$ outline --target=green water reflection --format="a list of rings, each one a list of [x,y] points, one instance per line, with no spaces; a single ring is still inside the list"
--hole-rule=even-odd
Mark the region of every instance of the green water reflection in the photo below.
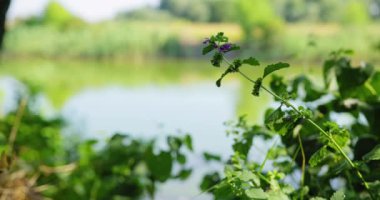
[[[206,60],[186,60],[164,59],[134,59],[119,61],[75,60],[21,59],[5,58],[0,64],[0,76],[10,76],[27,83],[33,87],[43,92],[58,110],[69,98],[87,88],[97,88],[109,86],[118,86],[132,88],[137,88],[148,85],[165,86],[189,85],[207,81],[211,84],[218,78],[223,69],[212,68]],[[250,93],[252,87],[249,82],[236,75],[233,75],[225,80],[224,84],[239,84],[238,90],[237,105],[230,105],[235,106],[236,116],[246,114],[249,120],[256,123],[261,123],[264,110],[270,102],[270,97],[264,94],[259,98],[253,97]],[[304,74],[313,76],[320,73],[320,67],[305,67],[301,65],[294,64],[291,68],[282,71],[281,74],[288,78],[300,74]],[[260,68],[247,67],[243,70],[253,77],[259,76],[262,72]],[[219,90],[216,86],[214,90]]]

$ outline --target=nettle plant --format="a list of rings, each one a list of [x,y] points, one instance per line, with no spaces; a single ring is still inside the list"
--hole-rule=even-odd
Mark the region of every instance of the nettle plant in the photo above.
[[[323,86],[317,86],[308,77],[303,75],[287,80],[280,76],[273,75],[268,88],[263,85],[263,80],[268,79],[269,75],[281,69],[289,67],[289,64],[280,62],[263,67],[263,74],[252,79],[242,70],[243,66],[252,67],[260,67],[259,61],[252,57],[241,59],[236,58],[230,62],[226,56],[228,52],[239,50],[239,46],[230,43],[228,38],[221,32],[204,41],[203,55],[213,52],[211,64],[216,67],[220,67],[224,64],[228,67],[216,82],[217,87],[221,86],[223,78],[232,73],[237,73],[252,83],[252,95],[258,97],[264,92],[272,96],[278,108],[271,108],[266,111],[264,125],[249,126],[244,117],[231,124],[231,130],[227,132],[234,137],[233,151],[235,152],[227,162],[219,161],[225,166],[224,175],[214,172],[205,176],[201,185],[202,190],[213,194],[215,199],[328,199],[336,200],[347,199],[380,199],[380,147],[379,143],[380,131],[380,72],[376,71],[371,65],[363,63],[359,66],[353,66],[347,56],[352,52],[348,50],[340,50],[333,52],[323,65]],[[253,142],[256,138],[262,138],[273,144],[261,163],[249,155]],[[336,116],[345,116],[349,122],[343,126],[336,123]],[[287,181],[297,174],[301,174],[297,180]]]

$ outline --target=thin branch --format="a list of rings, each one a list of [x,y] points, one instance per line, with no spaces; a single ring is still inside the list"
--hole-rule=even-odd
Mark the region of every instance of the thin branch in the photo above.
[[[300,147],[302,158],[301,176],[301,189],[304,185],[305,173],[305,169],[306,161],[305,154],[301,138],[300,134],[298,132],[298,139]],[[301,195],[301,200],[303,200],[304,195],[303,193],[299,194]]]
[[[269,158],[270,152],[272,148],[275,148],[273,147],[277,144],[278,138],[276,138],[276,139],[273,143],[271,147],[268,151],[264,159],[264,160],[261,165],[258,172],[261,173],[266,163]]]

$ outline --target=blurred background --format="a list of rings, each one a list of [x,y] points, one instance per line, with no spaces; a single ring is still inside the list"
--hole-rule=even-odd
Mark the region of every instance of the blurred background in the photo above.
[[[216,88],[215,83],[221,72],[210,67],[208,58],[201,56],[202,40],[218,32],[223,32],[230,37],[231,42],[241,45],[243,50],[231,56],[254,56],[265,64],[276,61],[290,62],[291,68],[280,73],[290,77],[302,73],[310,75],[316,82],[324,60],[331,51],[341,48],[354,50],[354,62],[365,60],[376,64],[380,59],[380,0],[171,0],[22,0],[11,0],[7,14],[6,27],[0,64],[0,113],[2,117],[17,109],[17,97],[26,90],[34,91],[33,111],[47,118],[61,116],[66,124],[60,129],[64,135],[105,140],[116,132],[124,132],[140,138],[160,138],[168,134],[191,133],[195,152],[189,164],[199,170],[186,183],[172,182],[163,184],[156,199],[188,199],[197,195],[202,170],[213,167],[203,163],[200,152],[209,151],[227,156],[233,151],[227,147],[231,142],[225,136],[225,127],[223,123],[243,115],[253,123],[262,124],[263,113],[270,102],[269,95],[254,99],[249,96],[250,84],[238,78],[229,77],[223,88]],[[257,71],[253,69],[250,74],[254,76]]]

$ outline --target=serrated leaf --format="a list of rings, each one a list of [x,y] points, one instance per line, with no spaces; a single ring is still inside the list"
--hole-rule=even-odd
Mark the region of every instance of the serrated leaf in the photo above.
[[[252,57],[251,57],[247,59],[244,59],[242,63],[244,64],[248,64],[254,66],[259,66],[260,64],[258,60]]]
[[[310,166],[313,167],[317,166],[320,163],[327,157],[329,152],[326,147],[327,146],[324,146],[321,148],[316,152],[312,155],[309,161]]]
[[[253,189],[246,190],[245,193],[249,198],[254,199],[258,199],[256,200],[263,199],[268,199],[268,195],[262,190],[264,189],[258,188],[251,188]]]
[[[264,73],[263,78],[264,78],[268,75],[275,71],[285,68],[288,68],[290,65],[288,63],[284,63],[280,62],[278,63],[269,65],[264,69]]]
[[[370,152],[363,156],[363,159],[367,161],[374,160],[380,160],[380,145],[376,145],[378,146],[374,146],[376,147],[370,151]]]
[[[335,192],[330,199],[331,200],[343,200],[345,199],[345,195],[343,190],[339,190]]]

